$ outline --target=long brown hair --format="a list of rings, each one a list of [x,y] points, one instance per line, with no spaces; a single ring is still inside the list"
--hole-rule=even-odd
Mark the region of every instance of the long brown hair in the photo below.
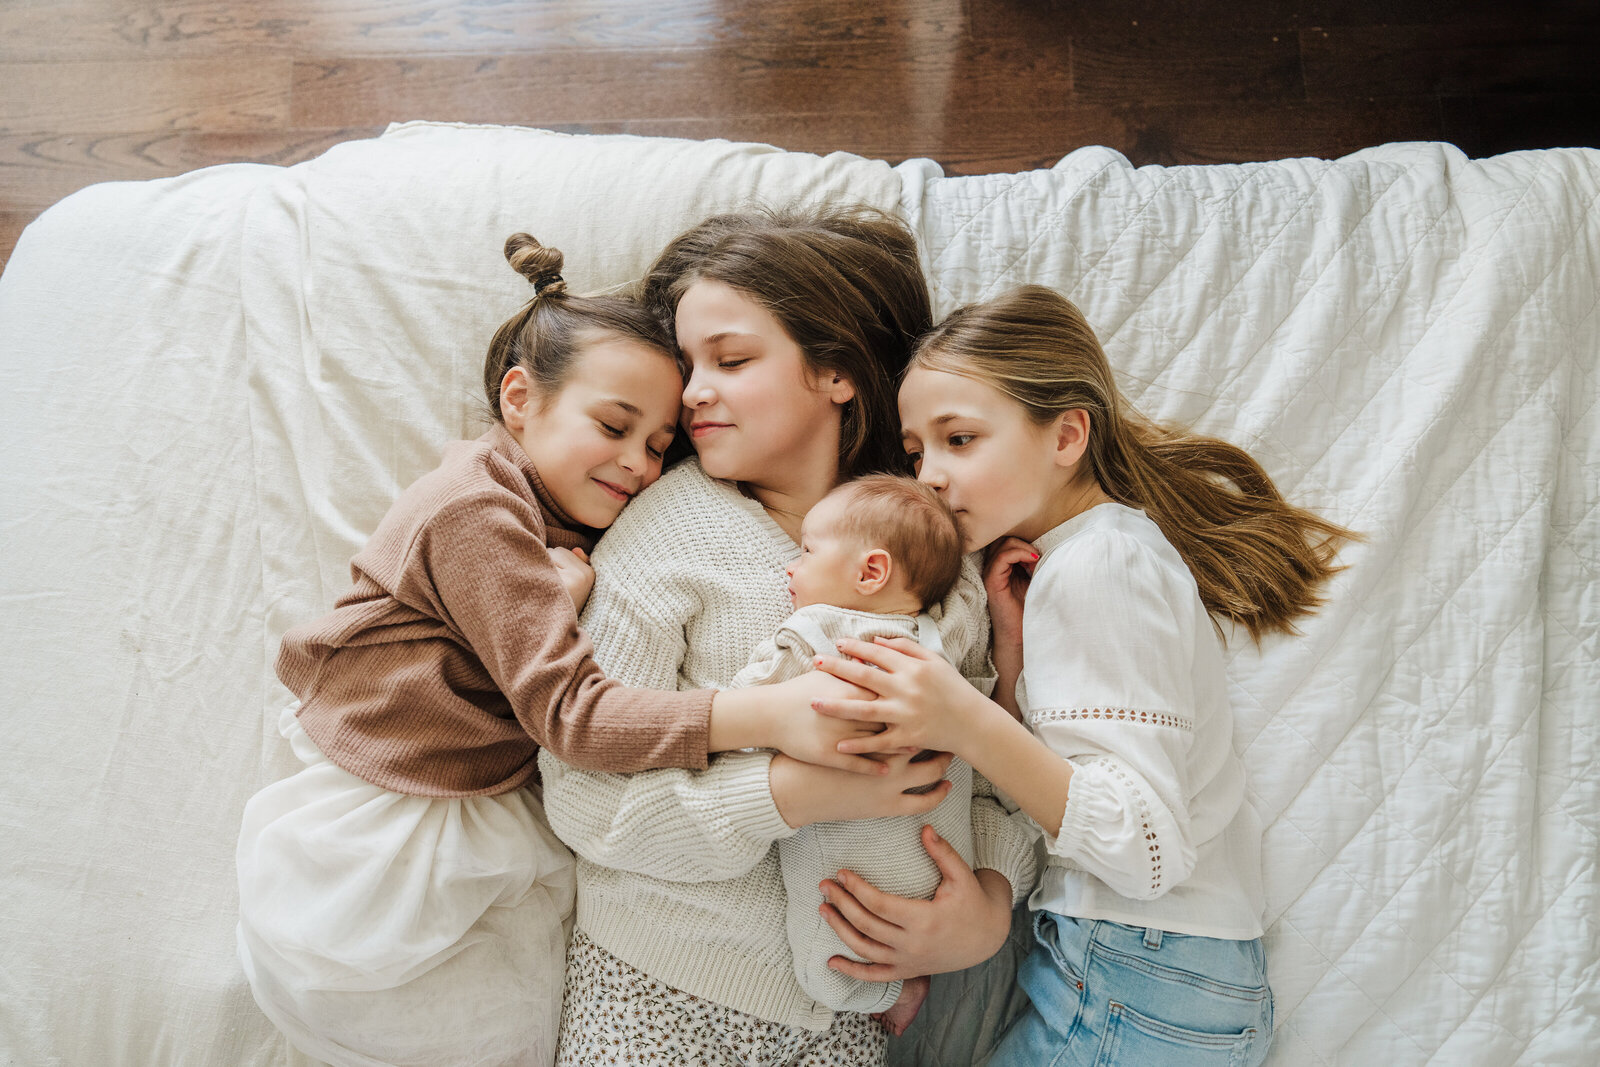
[[[544,246],[528,233],[515,233],[506,240],[503,252],[511,266],[534,287],[534,297],[498,328],[489,346],[483,373],[490,418],[501,421],[500,392],[506,372],[518,365],[525,370],[536,393],[547,401],[565,384],[583,342],[602,336],[618,337],[659,349],[665,358],[676,359],[676,345],[664,320],[637,301],[620,295],[580,296],[569,293],[561,272],[565,260],[562,251]]]
[[[801,349],[810,371],[838,373],[852,383],[856,395],[841,411],[839,478],[844,479],[871,472],[904,472],[907,464],[899,442],[895,386],[918,337],[932,324],[931,306],[913,235],[899,219],[867,206],[804,210],[757,210],[711,217],[672,240],[649,269],[642,286],[642,300],[670,321],[685,292],[698,279],[718,280],[746,294],[772,314]]]
[[[1145,510],[1181,555],[1195,579],[1207,612],[1245,626],[1254,641],[1274,632],[1295,633],[1294,619],[1312,612],[1324,601],[1317,589],[1341,567],[1333,563],[1340,544],[1360,537],[1336,524],[1286,502],[1262,467],[1245,451],[1224,441],[1155,424],[1134,410],[1119,393],[1103,349],[1078,308],[1052,289],[1031,285],[953,312],[921,341],[911,365],[965,376],[987,383],[1020,404],[1036,424],[1044,425],[1065,411],[1083,409],[1089,416],[1089,436],[1084,458],[1100,487],[1116,502]]]

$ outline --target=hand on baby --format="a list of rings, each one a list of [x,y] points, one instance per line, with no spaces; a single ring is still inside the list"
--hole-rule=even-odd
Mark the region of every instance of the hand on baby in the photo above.
[[[971,686],[947,660],[911,640],[900,638],[869,643],[841,637],[836,646],[843,657],[822,657],[818,662],[821,670],[876,694],[876,699],[821,698],[811,705],[822,715],[861,725],[868,722],[884,724],[884,729],[839,743],[842,751],[852,753],[934,750],[960,753],[992,712],[1006,713]]]
[[[813,823],[928,813],[949,793],[951,782],[943,779],[952,758],[947,754],[914,763],[908,755],[886,757],[887,772],[880,775],[863,775],[805,763],[780,754],[773,757],[769,772],[769,787],[778,812],[789,826],[799,828]],[[906,790],[930,787],[927,792],[915,793]]]
[[[590,564],[588,554],[582,549],[569,549],[556,547],[549,549],[549,555],[556,568],[561,581],[572,600],[577,611],[581,613],[592,590],[596,574]]]
[[[774,725],[777,735],[773,746],[792,758],[808,763],[873,776],[887,773],[887,765],[864,756],[842,753],[838,749],[839,742],[870,737],[883,728],[881,723],[846,720],[822,716],[812,710],[812,701],[820,699],[849,699],[871,701],[872,693],[820,671],[811,671],[783,683],[767,687],[766,692],[773,699]]]

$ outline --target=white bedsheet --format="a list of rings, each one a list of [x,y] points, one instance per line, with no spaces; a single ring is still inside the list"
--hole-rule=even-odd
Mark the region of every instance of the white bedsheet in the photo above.
[[[1369,534],[1300,638],[1231,646],[1240,743],[1263,816],[1278,1063],[1589,1063],[1600,1044],[1600,646],[1600,318],[1600,152],[1551,150],[1470,162],[1445,145],[1391,145],[1331,162],[1136,169],[1108,149],[1081,149],[1047,172],[944,179],[932,165],[791,154],[754,146],[409,123],[292,168],[232,165],[156,182],[96,186],[68,198],[27,229],[0,283],[0,707],[8,743],[0,796],[0,1061],[21,1064],[280,1064],[297,1062],[252,1004],[233,956],[233,840],[245,798],[293,766],[271,723],[285,694],[269,670],[279,635],[338,595],[351,556],[401,486],[431,466],[443,442],[475,431],[482,355],[492,328],[526,296],[498,250],[507,233],[526,229],[566,251],[575,289],[635,278],[666,239],[705,214],[750,200],[857,199],[903,211],[919,230],[939,311],[1027,280],[1055,285],[1077,301],[1100,332],[1127,392],[1152,416],[1183,421],[1249,447],[1289,495]]]

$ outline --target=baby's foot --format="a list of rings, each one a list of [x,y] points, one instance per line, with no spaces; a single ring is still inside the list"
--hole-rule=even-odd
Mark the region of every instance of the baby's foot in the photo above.
[[[894,1036],[901,1036],[909,1025],[914,1021],[928,995],[930,988],[930,980],[926,975],[904,979],[899,998],[888,1010],[873,1016]]]

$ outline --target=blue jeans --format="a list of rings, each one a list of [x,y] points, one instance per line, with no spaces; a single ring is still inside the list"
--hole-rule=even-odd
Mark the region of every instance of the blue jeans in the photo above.
[[[1019,967],[1018,980],[1033,1005],[1005,1032],[988,1067],[1106,1067],[1110,1065],[1254,1067],[1264,1060],[1272,1037],[1273,1007],[1260,940],[1234,941],[1149,930],[1106,921],[1071,918],[1041,911],[1034,914],[1035,947]]]

